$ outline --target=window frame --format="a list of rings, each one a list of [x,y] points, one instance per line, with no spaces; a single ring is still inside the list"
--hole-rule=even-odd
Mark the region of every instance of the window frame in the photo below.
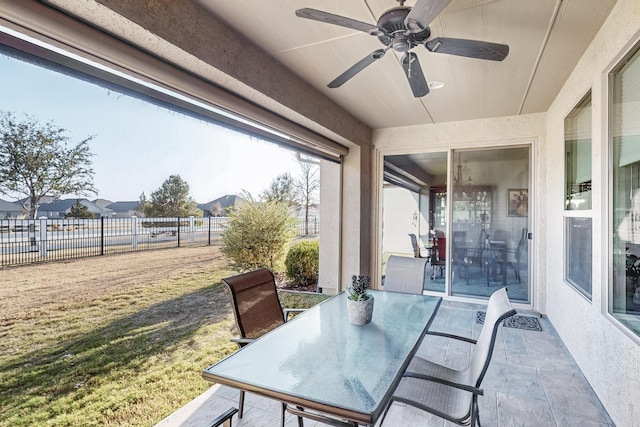
[[[605,95],[602,102],[603,110],[602,116],[604,121],[602,128],[602,139],[605,145],[602,159],[606,180],[603,184],[603,190],[606,189],[606,194],[603,198],[602,213],[603,227],[607,234],[602,238],[603,246],[606,250],[606,256],[603,256],[603,271],[605,275],[601,287],[602,291],[601,310],[602,314],[615,326],[636,344],[640,346],[640,334],[635,332],[620,320],[621,315],[614,315],[613,308],[614,294],[614,278],[615,274],[614,263],[614,235],[616,231],[614,227],[614,170],[613,166],[614,156],[613,107],[614,95],[613,91],[614,85],[614,76],[624,65],[631,58],[636,54],[640,54],[640,33],[635,38],[629,41],[626,46],[611,62],[602,74],[602,90]]]
[[[588,98],[591,102],[591,127],[590,131],[591,151],[590,155],[591,165],[591,178],[593,183],[594,157],[593,145],[594,125],[595,121],[594,118],[593,97],[592,88],[589,88],[573,105],[568,113],[564,116],[563,123],[563,136],[565,134],[563,146],[563,174],[564,178],[563,193],[563,222],[562,226],[563,230],[563,282],[592,305],[593,301],[594,285],[594,264],[593,249],[594,245],[593,222],[593,195],[589,209],[568,209],[566,203],[567,199],[566,195],[567,184],[566,180],[567,176],[566,145],[566,122],[568,117],[580,106],[584,104]],[[591,250],[592,256],[589,264],[591,276],[591,295],[587,294],[582,286],[576,283],[568,277],[568,268],[569,262],[568,258],[567,223],[569,218],[586,219],[591,219]]]

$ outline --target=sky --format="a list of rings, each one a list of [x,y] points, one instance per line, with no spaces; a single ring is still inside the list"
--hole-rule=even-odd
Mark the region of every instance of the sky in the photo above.
[[[144,191],[148,198],[170,175],[177,174],[189,184],[191,197],[198,203],[205,203],[227,194],[238,194],[244,189],[257,197],[277,175],[289,172],[295,177],[299,174],[300,168],[294,152],[231,130],[174,112],[162,107],[56,72],[0,54],[0,111],[11,111],[16,118],[23,119],[25,114],[37,119],[42,124],[50,122],[60,128],[66,129],[74,145],[92,135],[89,144],[93,155],[94,183],[99,195],[80,196],[90,199],[100,198],[116,201],[136,201]],[[68,195],[61,198],[72,198]]]

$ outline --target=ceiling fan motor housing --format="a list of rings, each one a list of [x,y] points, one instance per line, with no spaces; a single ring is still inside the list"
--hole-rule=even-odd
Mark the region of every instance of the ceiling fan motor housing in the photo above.
[[[422,43],[428,39],[430,35],[430,30],[428,27],[422,31],[417,33],[408,33],[405,24],[405,20],[412,7],[399,6],[388,10],[378,19],[377,26],[384,34],[377,37],[386,47],[391,44],[394,50],[400,52],[406,52],[417,45]]]

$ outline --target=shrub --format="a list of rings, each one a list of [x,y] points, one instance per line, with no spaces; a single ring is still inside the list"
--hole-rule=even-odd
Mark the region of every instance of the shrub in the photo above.
[[[305,286],[317,284],[319,267],[319,242],[317,241],[305,241],[297,244],[288,251],[285,261],[287,275],[292,281],[294,286]]]
[[[289,216],[287,205],[275,202],[260,202],[249,200],[230,212],[226,228],[222,235],[223,239],[222,252],[230,261],[229,267],[240,272],[248,271],[264,267],[277,271],[282,269],[287,248],[295,235],[295,219]]]

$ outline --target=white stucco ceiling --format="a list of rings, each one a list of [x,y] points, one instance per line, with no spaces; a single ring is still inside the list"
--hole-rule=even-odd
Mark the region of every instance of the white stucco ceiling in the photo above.
[[[384,11],[398,5],[394,0],[276,0],[265,1],[245,0],[196,0],[203,6],[369,126],[379,128],[446,122],[542,112],[547,109],[615,3],[611,0],[454,0],[431,25],[432,36],[463,38],[502,43],[510,45],[510,55],[502,62],[485,61],[429,52],[421,46],[415,48],[427,80],[444,82],[445,86],[421,98],[413,97],[399,63],[400,55],[390,52],[339,88],[330,89],[325,85],[370,52],[383,47],[376,37],[351,29],[297,17],[295,11],[306,6],[373,24]],[[410,7],[416,1],[406,1]]]

